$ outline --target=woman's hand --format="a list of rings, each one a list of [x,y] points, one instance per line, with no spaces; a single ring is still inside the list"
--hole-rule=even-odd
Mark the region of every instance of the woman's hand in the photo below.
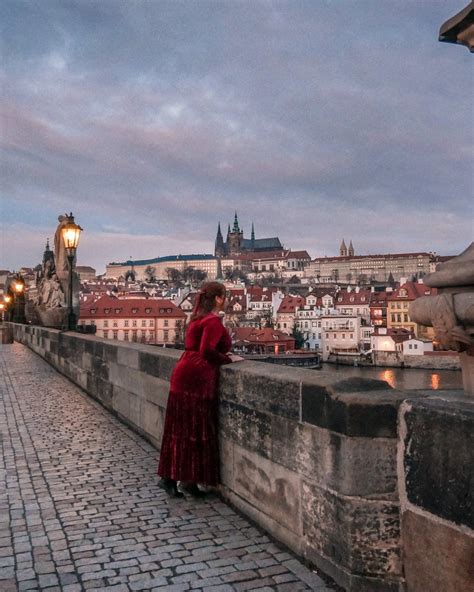
[[[241,356],[237,355],[238,354],[228,353],[230,354],[226,354],[231,358],[232,363],[236,362],[243,361],[246,359]]]

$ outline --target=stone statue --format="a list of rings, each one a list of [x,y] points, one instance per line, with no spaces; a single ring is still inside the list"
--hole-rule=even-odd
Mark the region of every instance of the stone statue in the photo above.
[[[424,284],[438,289],[438,295],[419,298],[410,304],[410,317],[417,322],[434,328],[436,336],[440,344],[450,349],[460,352],[461,363],[465,391],[474,395],[474,241],[465,251],[458,256],[439,266],[437,271],[424,277]]]
[[[68,217],[65,215],[61,215],[57,217],[59,223],[55,232],[54,241],[54,254],[56,269],[59,273],[63,272],[68,271],[68,264],[62,233],[63,228],[65,227],[68,221]]]

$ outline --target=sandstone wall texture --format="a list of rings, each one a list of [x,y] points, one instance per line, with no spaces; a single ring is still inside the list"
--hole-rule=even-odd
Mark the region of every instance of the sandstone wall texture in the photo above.
[[[400,436],[399,443],[398,466],[403,558],[408,592],[435,592],[439,591],[470,592],[474,589],[474,466],[473,461],[474,439],[474,404],[472,398],[463,395],[447,398],[441,393],[439,397],[416,401],[406,400],[400,408],[399,427]]]
[[[406,589],[402,551],[411,552],[408,543],[402,546],[399,495],[406,496],[397,476],[397,417],[407,393],[392,389],[383,381],[359,378],[340,380],[331,372],[281,367],[253,361],[222,367],[220,385],[220,434],[222,494],[234,505],[283,543],[330,575],[347,590],[353,592],[400,592]],[[106,340],[91,336],[29,326],[14,325],[15,339],[27,345],[159,448],[171,372],[181,352],[150,346]],[[407,503],[404,516],[411,543],[417,552],[417,520],[431,520],[426,513],[407,512],[413,508]],[[411,405],[422,404],[433,391],[409,391]],[[463,530],[457,545],[463,549],[468,537]],[[398,470],[403,446],[399,445]]]

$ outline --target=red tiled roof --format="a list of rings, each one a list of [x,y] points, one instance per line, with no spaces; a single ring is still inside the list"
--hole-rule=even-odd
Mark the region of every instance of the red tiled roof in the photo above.
[[[354,291],[348,292],[342,289],[337,295],[335,299],[335,306],[354,306],[369,305],[371,297],[371,290],[360,290],[358,293]]]
[[[299,308],[305,305],[306,301],[304,297],[298,296],[293,296],[287,295],[289,296],[285,296],[281,303],[277,312],[280,313],[294,313],[296,308]]]
[[[411,301],[423,296],[433,295],[437,295],[437,289],[428,287],[424,284],[415,282],[407,282],[402,285],[391,294],[387,298],[388,301]],[[407,296],[401,296],[400,293],[402,290],[406,290]]]
[[[186,314],[178,308],[169,299],[141,299],[137,298],[129,299],[120,299],[107,296],[103,296],[93,303],[87,302],[81,304],[80,313],[80,318],[130,318],[134,317],[139,318],[153,317],[176,318],[186,318]]]

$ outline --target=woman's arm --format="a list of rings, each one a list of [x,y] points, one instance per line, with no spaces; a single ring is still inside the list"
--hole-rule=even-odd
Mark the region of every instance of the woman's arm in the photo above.
[[[213,364],[220,365],[231,363],[232,359],[228,355],[221,353],[217,350],[217,346],[225,330],[219,318],[215,317],[216,318],[211,318],[205,322],[203,332],[201,339],[199,351],[202,357]]]

